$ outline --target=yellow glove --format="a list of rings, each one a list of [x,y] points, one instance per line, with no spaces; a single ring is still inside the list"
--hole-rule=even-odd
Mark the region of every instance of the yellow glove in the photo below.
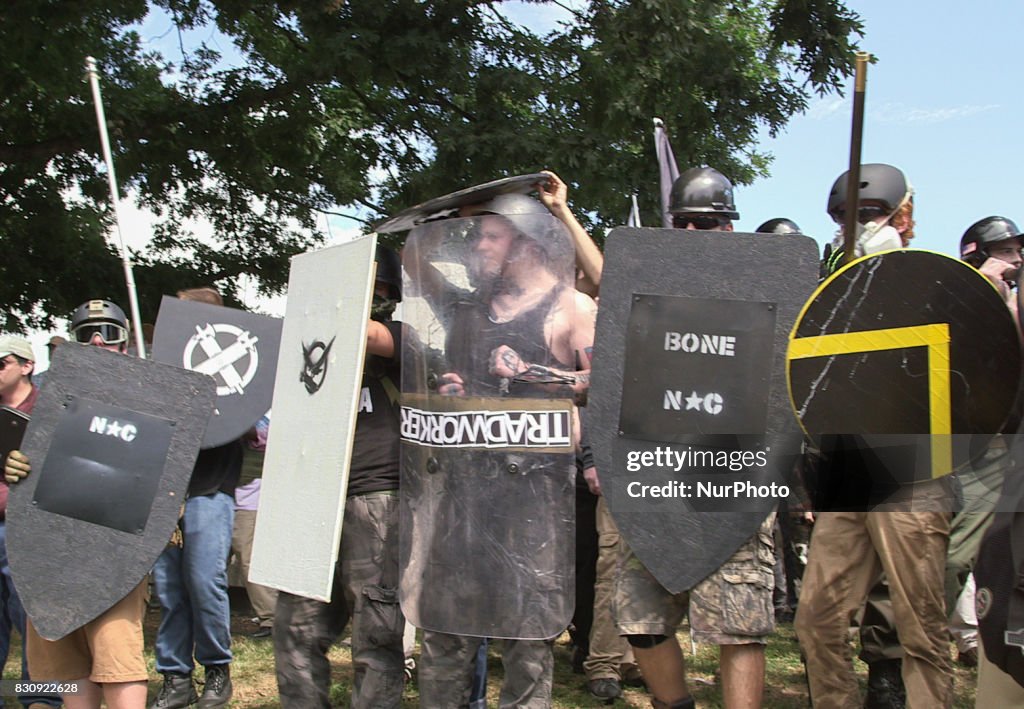
[[[12,450],[7,457],[4,466],[4,474],[5,480],[9,483],[17,483],[31,472],[31,466],[27,457],[21,452],[17,450]]]

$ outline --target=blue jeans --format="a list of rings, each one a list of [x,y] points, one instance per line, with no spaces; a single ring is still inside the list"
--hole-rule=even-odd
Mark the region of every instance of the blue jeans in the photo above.
[[[168,546],[157,560],[153,573],[156,593],[163,611],[155,645],[156,667],[159,672],[191,673],[195,665],[193,659],[203,666],[224,665],[231,662],[230,609],[228,595],[227,564],[231,541],[234,515],[234,498],[222,491],[211,495],[188,498],[181,523],[184,541],[182,547]]]
[[[6,550],[6,526],[4,520],[0,520],[0,673],[5,666],[9,654],[11,630],[17,629],[22,638],[22,661],[21,680],[29,680],[29,675],[24,641],[26,618],[24,610],[13,583]],[[62,706],[59,695],[51,695],[21,694],[18,700],[26,707],[33,703],[41,703],[56,707]],[[0,696],[0,707],[4,706],[3,698]]]

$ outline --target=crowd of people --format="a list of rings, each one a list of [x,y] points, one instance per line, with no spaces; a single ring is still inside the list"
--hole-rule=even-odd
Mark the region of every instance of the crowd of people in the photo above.
[[[908,502],[856,512],[820,512],[784,505],[778,519],[775,512],[716,570],[688,591],[671,594],[630,550],[601,495],[601,474],[588,452],[585,405],[575,468],[553,457],[543,464],[577,502],[576,612],[571,628],[575,663],[596,701],[615,700],[625,684],[644,684],[656,709],[695,708],[677,632],[686,618],[695,641],[719,646],[723,704],[730,709],[753,708],[763,704],[766,649],[778,618],[787,622],[792,614],[806,665],[810,698],[815,707],[948,707],[952,702],[950,628],[958,629],[959,662],[998,677],[972,630],[971,573],[1011,458],[1008,442],[998,435],[975,461],[955,475],[914,484]],[[0,520],[0,655],[5,658],[12,626],[27,639],[25,678],[79,682],[82,689],[61,699],[69,709],[143,709],[212,709],[229,705],[232,694],[227,565],[234,539],[244,563],[248,555],[267,422],[239,441],[201,452],[196,463],[176,536],[155,562],[152,578],[162,617],[156,639],[156,668],[164,680],[157,697],[148,700],[142,629],[147,581],[97,618],[60,640],[42,639],[22,610],[6,561],[2,514]],[[468,286],[453,290],[440,270],[420,268],[406,281],[431,301],[447,332],[446,357],[432,386],[439,397],[553,397],[583,404],[588,381],[604,257],[568,207],[566,184],[549,172],[533,198],[513,193],[462,205],[451,218],[471,221],[466,233]],[[272,640],[281,706],[300,709],[330,706],[330,647],[350,625],[353,671],[352,707],[399,707],[406,679],[407,657],[400,593],[401,404],[403,347],[416,347],[416,337],[391,316],[403,295],[402,266],[395,252],[379,246],[372,311],[333,598],[326,602],[253,586],[248,589],[265,635]],[[863,165],[857,203],[847,200],[845,172],[828,195],[828,212],[840,226],[851,209],[863,228],[854,240],[856,257],[909,246],[914,234],[913,191],[904,173],[890,164]],[[418,683],[421,706],[430,709],[471,706],[481,637],[427,628],[422,635]],[[681,174],[672,189],[670,209],[674,229],[729,232],[738,216],[731,181],[712,167],[696,167]],[[1024,236],[1006,217],[990,216],[968,227],[960,245],[961,257],[992,282],[1016,320],[1016,282]],[[523,634],[503,639],[502,707],[550,707],[552,702],[553,640]],[[32,347],[20,336],[0,336],[0,404],[31,414],[37,395]],[[108,300],[89,300],[71,317],[70,340],[125,353],[129,343],[125,312]],[[851,627],[860,627],[863,660],[869,665],[868,698],[863,699],[852,663]],[[814,527],[805,564],[780,562],[784,552],[796,558],[792,522]],[[5,463],[5,478],[12,486],[31,473],[32,462],[14,450]],[[977,706],[1012,706],[1024,691],[1012,682],[991,696]],[[840,239],[825,250],[824,275],[842,267],[843,244]],[[220,305],[220,296],[211,287],[180,291],[178,297]],[[765,236],[800,231],[789,219],[774,219],[758,228]],[[828,471],[831,451],[808,448],[804,463]],[[549,241],[552,228],[571,247],[568,271]],[[25,707],[59,706],[61,698],[20,696]],[[204,668],[201,695],[192,676],[198,664]],[[424,592],[443,596],[447,589],[434,586]]]

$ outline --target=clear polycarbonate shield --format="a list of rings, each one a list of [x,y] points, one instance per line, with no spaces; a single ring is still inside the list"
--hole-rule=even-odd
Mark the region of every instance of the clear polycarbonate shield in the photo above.
[[[408,328],[403,345],[401,529],[401,601],[406,617],[419,628],[456,634],[519,639],[550,638],[564,630],[572,615],[574,591],[574,490],[573,389],[581,353],[577,338],[572,243],[563,225],[546,213],[510,216],[488,215],[431,222],[412,230],[404,250],[405,292],[402,317]]]

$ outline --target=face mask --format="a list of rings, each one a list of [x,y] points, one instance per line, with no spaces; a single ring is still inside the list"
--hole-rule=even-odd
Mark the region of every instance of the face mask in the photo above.
[[[903,243],[898,231],[891,225],[872,222],[863,226],[857,238],[858,249],[862,248],[865,256],[887,250],[903,248]]]
[[[379,321],[386,321],[391,319],[393,313],[397,307],[398,301],[393,299],[384,297],[374,294],[371,306],[371,311],[370,316],[372,320]]]
[[[903,248],[902,238],[896,228],[886,223],[870,222],[866,225],[857,224],[858,234],[855,245],[855,256],[859,257],[887,250]],[[834,243],[841,247],[844,241],[842,228],[836,231]]]

